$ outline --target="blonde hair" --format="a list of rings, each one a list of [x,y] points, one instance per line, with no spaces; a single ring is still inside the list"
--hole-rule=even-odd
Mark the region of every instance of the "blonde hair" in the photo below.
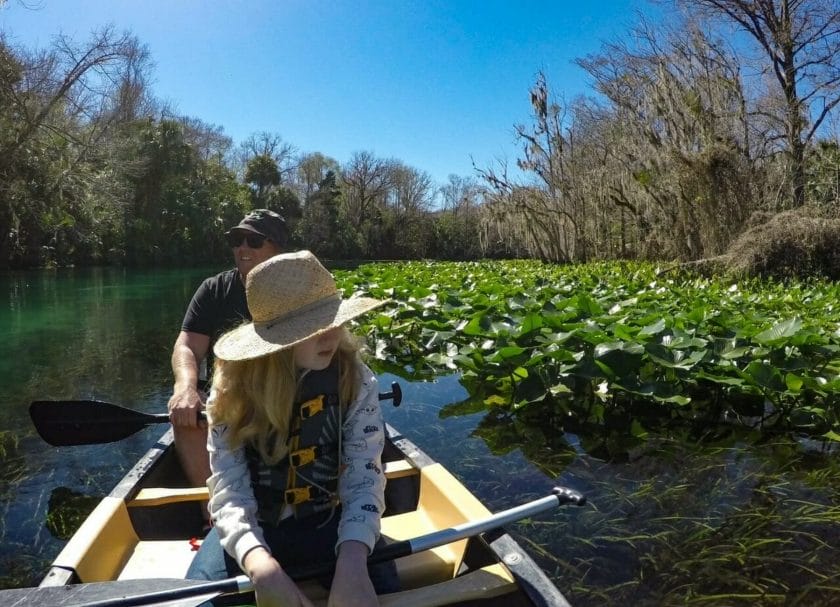
[[[227,439],[232,449],[248,445],[256,449],[267,464],[277,464],[286,454],[291,412],[299,389],[298,374],[294,364],[293,348],[286,349],[254,359],[235,361],[216,360],[213,377],[214,399],[210,411],[213,425],[224,425],[228,427]],[[340,405],[345,411],[355,399],[359,388],[357,381],[361,346],[345,327],[341,327],[342,335],[334,359],[338,357],[339,371],[338,390]]]

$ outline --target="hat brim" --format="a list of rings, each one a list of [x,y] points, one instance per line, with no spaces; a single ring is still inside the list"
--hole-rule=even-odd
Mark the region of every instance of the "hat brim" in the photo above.
[[[330,299],[320,306],[308,309],[302,314],[264,323],[248,323],[222,335],[215,344],[213,350],[216,357],[223,360],[238,361],[257,358],[292,347],[310,338],[340,326],[350,320],[386,303],[385,301],[364,297],[352,297],[348,299]]]
[[[225,232],[225,235],[228,236],[236,232],[247,232],[251,233],[256,234],[265,238],[269,238],[267,235],[251,226],[245,225],[238,225]]]

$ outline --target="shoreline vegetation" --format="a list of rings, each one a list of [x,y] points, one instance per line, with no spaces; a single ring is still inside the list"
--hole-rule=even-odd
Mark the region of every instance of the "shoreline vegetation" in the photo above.
[[[331,259],[437,259],[528,258],[561,263],[632,259],[717,268],[748,276],[836,277],[840,204],[840,140],[835,126],[840,105],[840,13],[834,0],[746,3],[734,0],[673,0],[661,22],[638,21],[595,53],[575,60],[591,81],[591,93],[568,101],[537,71],[531,91],[522,91],[523,105],[530,102],[530,122],[513,126],[520,153],[515,161],[517,178],[505,160],[435,184],[425,170],[362,150],[343,160],[330,157],[329,150],[303,151],[277,133],[262,131],[236,143],[219,126],[178,114],[154,94],[153,56],[139,38],[108,25],[82,41],[61,35],[43,50],[15,47],[13,32],[0,32],[0,269],[86,265],[164,266],[222,263],[229,256],[221,234],[251,208],[269,208],[286,215],[293,232],[292,245]]]

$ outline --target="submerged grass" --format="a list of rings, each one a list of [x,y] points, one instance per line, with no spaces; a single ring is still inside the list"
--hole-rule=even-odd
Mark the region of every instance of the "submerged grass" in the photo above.
[[[794,439],[757,444],[723,436],[696,443],[652,436],[648,446],[626,461],[598,461],[584,454],[567,469],[564,475],[589,497],[589,507],[581,511],[561,511],[552,520],[518,525],[514,531],[575,605],[835,605],[840,599],[840,504],[836,501],[840,478],[840,466],[835,458],[803,450]]]

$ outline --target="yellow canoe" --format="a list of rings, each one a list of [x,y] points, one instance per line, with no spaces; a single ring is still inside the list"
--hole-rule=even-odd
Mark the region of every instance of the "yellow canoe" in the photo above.
[[[182,578],[193,558],[203,522],[200,504],[208,498],[207,488],[187,486],[174,451],[171,430],[165,433],[97,506],[54,561],[37,589],[31,589],[31,602],[27,602],[25,589],[18,589],[20,605],[44,605],[44,588],[90,583],[90,588],[114,588],[118,585],[93,583],[134,580],[138,590],[152,591],[167,579]],[[486,532],[395,559],[402,592],[380,596],[381,605],[408,607],[431,607],[441,605],[567,607],[564,596],[514,539],[501,530]],[[386,510],[382,519],[382,534],[396,543],[492,516],[486,507],[450,473],[389,425],[383,459],[387,479]],[[301,585],[316,605],[326,604],[327,591],[313,580]],[[120,596],[131,594],[129,582],[120,585]]]

